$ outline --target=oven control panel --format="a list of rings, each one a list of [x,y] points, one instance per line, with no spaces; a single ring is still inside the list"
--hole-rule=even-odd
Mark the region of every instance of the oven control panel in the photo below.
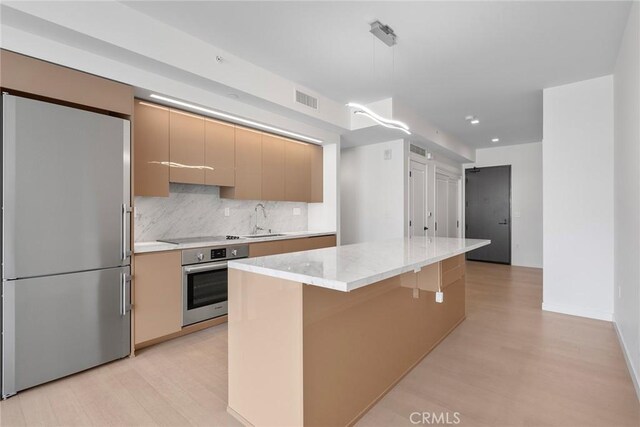
[[[187,265],[218,261],[223,261],[240,258],[246,258],[249,254],[249,246],[245,244],[246,245],[220,246],[208,247],[182,250],[182,265]]]

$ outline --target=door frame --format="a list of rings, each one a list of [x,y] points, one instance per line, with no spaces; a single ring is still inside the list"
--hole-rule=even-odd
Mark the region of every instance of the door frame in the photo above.
[[[509,254],[509,262],[507,263],[487,261],[477,261],[480,262],[484,262],[505,265],[512,265],[513,259],[513,249],[512,244],[513,224],[512,222],[513,216],[512,212],[513,208],[513,200],[512,202],[513,191],[512,187],[513,181],[513,169],[511,164],[502,164],[486,166],[479,166],[475,165],[465,165],[464,170],[464,179],[462,183],[464,186],[463,190],[464,204],[463,217],[464,221],[462,230],[464,238],[466,238],[466,184],[466,175],[468,170],[473,169],[481,169],[499,167],[508,167],[509,171],[509,209],[508,218],[509,236],[508,240]]]
[[[428,176],[429,170],[426,157],[416,155],[413,153],[409,153],[407,160],[406,184],[407,192],[406,227],[406,235],[408,238],[412,238],[410,225],[411,221],[412,210],[411,208],[413,201],[411,187],[411,162],[413,161],[423,165],[425,169],[424,178],[424,186],[425,192],[424,196],[425,214],[425,227],[428,227],[428,213],[429,209],[428,198],[429,191],[428,184],[429,181]],[[425,230],[425,237],[429,237],[429,229]]]
[[[461,173],[455,173],[447,169],[445,169],[437,165],[435,168],[433,189],[434,193],[434,202],[435,202],[433,211],[434,217],[434,227],[436,222],[438,222],[437,213],[437,184],[438,174],[446,178],[448,182],[457,181],[457,190],[458,194],[456,196],[458,200],[456,217],[458,222],[458,238],[464,238],[463,215],[464,196],[462,176]],[[434,237],[436,231],[434,228]]]

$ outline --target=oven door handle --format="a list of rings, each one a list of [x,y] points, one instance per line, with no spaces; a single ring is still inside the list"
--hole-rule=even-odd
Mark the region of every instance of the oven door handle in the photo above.
[[[227,262],[222,263],[208,264],[204,265],[190,266],[184,267],[184,271],[186,274],[195,273],[225,269],[227,268]]]

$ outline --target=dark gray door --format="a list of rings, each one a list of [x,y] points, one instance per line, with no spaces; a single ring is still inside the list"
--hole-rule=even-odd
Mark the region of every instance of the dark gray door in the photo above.
[[[466,238],[490,239],[492,244],[467,253],[467,259],[471,260],[511,264],[511,165],[468,169],[465,172],[465,206]]]

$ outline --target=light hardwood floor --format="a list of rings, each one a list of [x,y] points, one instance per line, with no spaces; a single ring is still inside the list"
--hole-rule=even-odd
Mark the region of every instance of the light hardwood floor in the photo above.
[[[467,272],[467,319],[358,422],[358,426],[393,426],[412,425],[409,418],[412,412],[448,413],[451,421],[454,412],[459,412],[460,426],[640,426],[640,407],[611,323],[568,316],[541,311],[541,270],[469,262]],[[0,422],[2,426],[34,425],[78,426],[99,425],[128,426],[239,425],[226,412],[227,380],[226,324],[145,349],[134,358],[119,361],[20,393],[0,404]]]

